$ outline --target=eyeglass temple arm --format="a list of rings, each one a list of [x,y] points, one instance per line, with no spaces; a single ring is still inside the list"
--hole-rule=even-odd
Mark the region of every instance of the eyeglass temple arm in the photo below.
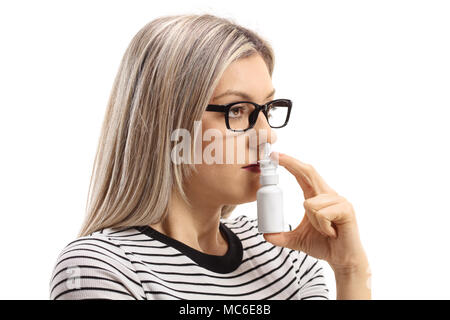
[[[225,111],[225,106],[221,105],[213,105],[211,104],[207,106],[206,111],[210,111],[223,112]]]

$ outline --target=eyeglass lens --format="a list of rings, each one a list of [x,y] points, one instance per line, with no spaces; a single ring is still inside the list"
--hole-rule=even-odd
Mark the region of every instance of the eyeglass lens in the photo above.
[[[250,125],[256,121],[256,109],[254,105],[250,103],[239,103],[231,107],[228,113],[228,120],[230,129],[235,130],[244,130],[250,127]],[[288,113],[288,106],[286,102],[282,101],[278,101],[270,104],[267,109],[268,122],[271,127],[279,127],[284,125],[286,121]]]

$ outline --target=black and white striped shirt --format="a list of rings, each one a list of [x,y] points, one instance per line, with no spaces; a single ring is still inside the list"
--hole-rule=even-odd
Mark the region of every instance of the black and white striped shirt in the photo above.
[[[323,262],[302,252],[272,245],[264,239],[262,233],[258,233],[256,220],[243,215],[233,219],[220,219],[220,229],[228,243],[228,249],[225,255],[221,256],[205,254],[159,232],[149,226],[140,226],[124,228],[106,228],[77,239],[66,246],[58,257],[49,283],[50,299],[146,299],[150,300],[173,299],[199,299],[203,300],[250,299],[258,300],[265,299],[328,299],[328,291],[321,264]]]

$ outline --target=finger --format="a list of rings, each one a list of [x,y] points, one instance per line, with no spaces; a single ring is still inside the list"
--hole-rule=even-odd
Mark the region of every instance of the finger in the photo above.
[[[337,234],[335,229],[332,226],[332,222],[325,217],[324,217],[319,214],[316,215],[318,223],[319,224],[321,229],[326,235],[330,237],[337,238]]]
[[[293,239],[295,238],[293,234],[293,231],[287,231],[289,232],[269,233],[264,233],[263,236],[265,240],[271,243],[276,246],[292,248],[296,245],[293,243]]]
[[[327,207],[341,202],[345,202],[346,200],[345,198],[339,195],[335,194],[328,194],[322,193],[324,194],[319,194],[314,197],[309,198],[304,201],[304,205],[305,209],[310,208],[316,211],[317,211],[325,207]]]
[[[336,237],[336,233],[332,226],[331,222],[329,220],[322,218],[317,214],[321,209],[340,203],[346,200],[338,195],[320,194],[316,196],[308,199],[304,201],[304,207],[312,224],[322,235],[327,236]]]
[[[324,236],[327,237],[327,233],[323,230],[317,218],[316,213],[315,211],[308,209],[305,212],[306,215],[308,219],[314,228],[315,229]]]
[[[355,221],[355,216],[352,205],[348,201],[344,201],[321,209],[316,212],[317,219],[320,220],[322,219],[327,220],[337,225],[344,224]]]
[[[278,153],[278,161],[280,165],[286,168],[289,172],[295,176],[303,191],[306,199],[322,193],[337,194],[324,180],[310,164],[306,164],[295,158],[283,153]]]

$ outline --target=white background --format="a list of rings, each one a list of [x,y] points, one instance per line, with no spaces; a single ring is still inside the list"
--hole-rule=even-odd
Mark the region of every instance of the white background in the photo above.
[[[372,285],[374,299],[449,299],[450,271],[449,247],[450,207],[449,201],[450,157],[449,145],[450,71],[450,3],[446,1],[207,1],[5,1],[0,3],[0,153],[0,196],[1,230],[0,299],[47,299],[49,278],[59,251],[76,236],[83,218],[90,176],[107,99],[122,56],[132,37],[144,24],[161,15],[184,13],[211,13],[228,18],[254,30],[270,41],[275,50],[276,62],[273,80],[277,98],[291,98],[295,105],[289,125],[279,131],[274,150],[284,152],[313,165],[330,186],[352,203],[356,211],[362,241],[368,255],[373,274]],[[285,216],[295,227],[303,216],[303,193],[293,177],[280,167],[281,185],[285,193]],[[256,203],[239,206],[232,216],[242,214],[256,217]],[[336,294],[332,270],[327,265],[326,272],[332,297]]]

